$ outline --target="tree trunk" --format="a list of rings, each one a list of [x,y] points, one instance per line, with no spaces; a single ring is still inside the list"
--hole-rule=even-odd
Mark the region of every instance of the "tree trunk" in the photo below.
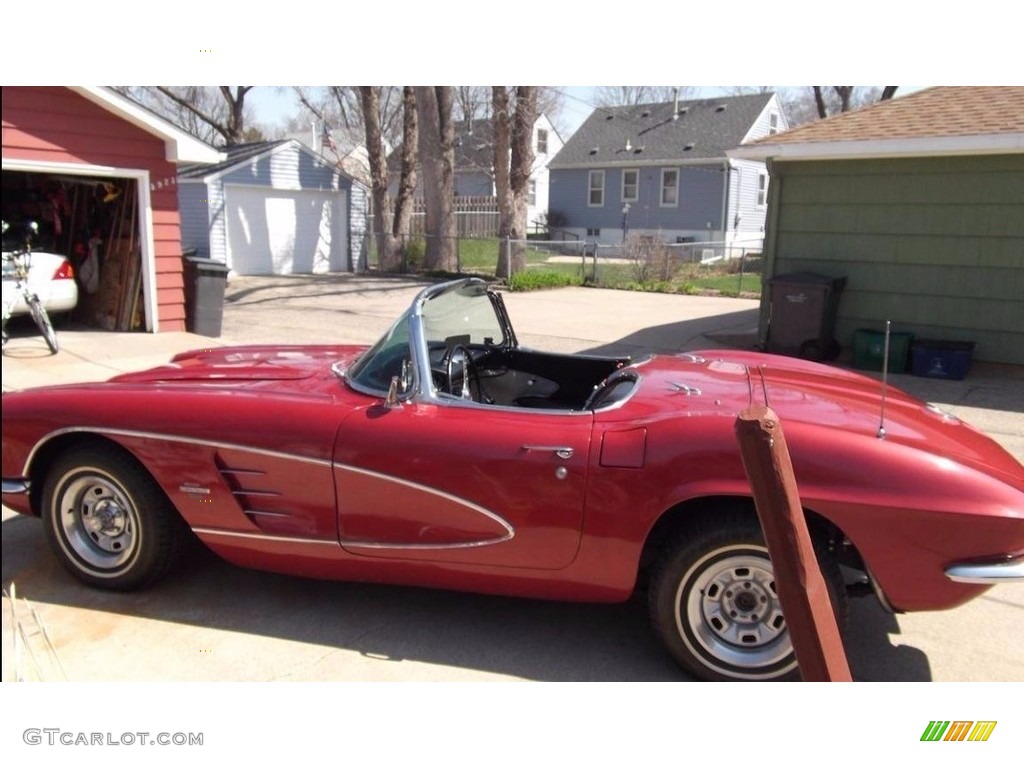
[[[233,95],[229,86],[220,86],[221,91],[228,105],[228,120],[225,130],[226,146],[232,146],[242,143],[244,136],[244,101],[246,93],[253,87],[236,86],[236,91]]]
[[[417,104],[413,86],[403,86],[403,136],[400,179],[396,198],[392,233],[403,246],[409,234],[416,186],[416,162],[419,138]]]
[[[389,272],[398,270],[401,263],[391,227],[392,221],[392,204],[388,186],[388,172],[380,122],[379,92],[375,86],[358,86],[366,139],[371,179],[371,192],[374,206],[373,225],[377,240],[378,266],[380,270]]]
[[[511,123],[508,93],[505,86],[492,86],[492,112],[494,147],[494,155],[493,159],[495,190],[499,216],[499,252],[496,273],[497,277],[505,277],[511,274],[507,244],[512,235],[512,225],[514,217],[514,210],[510,176],[511,136]]]
[[[452,272],[457,269],[457,256],[455,236],[454,198],[454,126],[452,122],[452,90],[450,86],[415,86],[415,94],[420,117],[418,142],[424,183],[426,252],[425,269]]]
[[[880,101],[889,100],[893,98],[899,86],[885,86],[881,95]]]
[[[823,119],[828,117],[827,109],[820,86],[813,86],[813,92],[819,118]]]
[[[511,116],[507,91],[504,86],[493,86],[492,94],[495,143],[494,162],[495,183],[499,212],[499,235],[502,241],[497,268],[497,276],[516,274],[525,268],[524,248],[521,242],[506,248],[505,240],[522,241],[526,238],[528,223],[528,202],[531,172],[534,159],[533,144],[533,130],[537,112],[537,88],[530,86],[516,87],[515,113]]]
[[[851,107],[851,99],[854,87],[852,86],[833,86],[834,90],[840,99],[841,105],[840,111],[844,113],[849,111]]]
[[[528,228],[528,202],[534,154],[533,147],[533,131],[537,115],[537,88],[532,86],[518,86],[516,93],[516,109],[512,133],[510,180],[514,214],[512,219],[511,234],[513,239],[522,241],[526,239]],[[519,248],[513,250],[513,273],[525,269],[523,253],[525,249],[520,244]]]

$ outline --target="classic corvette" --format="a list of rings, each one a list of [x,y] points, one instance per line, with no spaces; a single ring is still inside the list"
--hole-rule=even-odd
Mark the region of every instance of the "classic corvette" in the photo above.
[[[563,600],[624,602],[638,589],[647,589],[652,624],[669,652],[695,678],[765,680],[798,678],[798,670],[734,433],[736,414],[751,403],[768,403],[782,419],[810,529],[838,617],[844,615],[847,592],[870,592],[894,611],[934,610],[960,605],[1001,580],[1024,578],[1024,467],[990,439],[951,416],[891,388],[884,400],[876,380],[802,360],[725,350],[634,359],[549,353],[520,347],[500,296],[480,280],[468,279],[428,287],[374,346],[250,346],[199,350],[179,355],[163,366],[98,383],[40,388],[3,394],[3,504],[41,519],[55,555],[72,574],[91,585],[120,591],[145,586],[171,570],[192,533],[217,554],[238,565],[311,577],[386,582]]]

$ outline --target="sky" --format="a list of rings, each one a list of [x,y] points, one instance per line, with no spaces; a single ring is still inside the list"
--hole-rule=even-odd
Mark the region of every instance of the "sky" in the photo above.
[[[286,86],[254,88],[246,98],[253,104],[255,118],[258,123],[272,129],[274,125],[282,124],[291,116],[299,112],[292,89]],[[599,86],[557,86],[564,96],[564,104],[561,116],[561,122],[567,130],[562,140],[568,139],[595,107],[595,92]],[[722,94],[728,88],[724,86],[704,86],[698,88],[697,93],[687,98],[708,97]],[[919,89],[923,86],[901,86],[897,92],[898,97]]]
[[[269,126],[283,121],[300,110],[296,106],[296,100],[289,86],[256,88],[246,97],[253,102],[256,121]],[[568,128],[570,135],[587,118],[594,106],[594,86],[561,86],[565,97],[562,117]]]

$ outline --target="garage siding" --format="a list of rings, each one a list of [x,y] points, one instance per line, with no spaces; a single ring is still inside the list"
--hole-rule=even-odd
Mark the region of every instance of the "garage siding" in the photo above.
[[[208,231],[202,234],[194,223],[190,223],[188,245],[202,250],[207,242],[208,256],[242,273],[348,271],[358,265],[361,253],[352,249],[352,244],[364,251],[366,192],[350,196],[357,184],[326,161],[295,142],[289,142],[249,161],[242,161],[239,166],[208,177],[206,182],[186,182],[181,185],[188,200],[185,211],[189,218],[209,222]],[[296,225],[304,230],[293,233],[297,249],[289,258],[278,250],[277,258],[272,257],[269,246],[282,240],[279,230],[256,223],[268,218],[267,212],[282,214],[289,200],[302,203],[297,210]],[[307,210],[304,218],[301,211],[329,198],[333,201],[330,205],[331,217],[322,221]],[[243,243],[251,249],[247,258],[255,267],[233,263],[232,246],[237,248]],[[239,220],[237,203],[244,198],[247,213],[245,224]],[[327,262],[319,257],[332,239]],[[359,210],[358,218],[351,220],[353,207]],[[250,227],[243,238],[241,228]],[[256,202],[262,193],[262,203]]]
[[[777,163],[773,171],[773,208],[779,207],[773,250],[773,275],[806,270],[849,278],[840,302],[837,336],[848,347],[857,328],[882,328],[886,319],[892,320],[894,330],[914,333],[917,337],[977,341],[976,358],[1001,363],[1024,364],[1024,155],[850,161]]]
[[[3,117],[2,150],[5,159],[96,165],[148,170],[151,183],[151,206],[153,210],[158,317],[160,331],[185,330],[184,294],[182,284],[182,266],[175,165],[166,161],[164,141],[147,133],[64,87],[3,87],[2,92]]]

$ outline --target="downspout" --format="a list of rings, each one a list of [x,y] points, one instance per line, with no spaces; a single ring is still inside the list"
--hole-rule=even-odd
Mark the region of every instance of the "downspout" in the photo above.
[[[771,217],[766,217],[762,277],[762,292],[760,306],[758,339],[760,348],[764,349],[767,345],[770,317],[770,294],[768,281],[774,276],[779,223],[782,180],[781,175],[777,174],[778,164],[771,158],[767,158],[766,165],[769,177],[768,202],[768,211]]]
[[[727,215],[728,209],[728,199],[731,176],[731,164],[730,160],[726,159],[723,164],[723,190],[721,216],[721,224],[723,248],[723,257],[725,257],[725,245],[727,237],[728,223]]]

